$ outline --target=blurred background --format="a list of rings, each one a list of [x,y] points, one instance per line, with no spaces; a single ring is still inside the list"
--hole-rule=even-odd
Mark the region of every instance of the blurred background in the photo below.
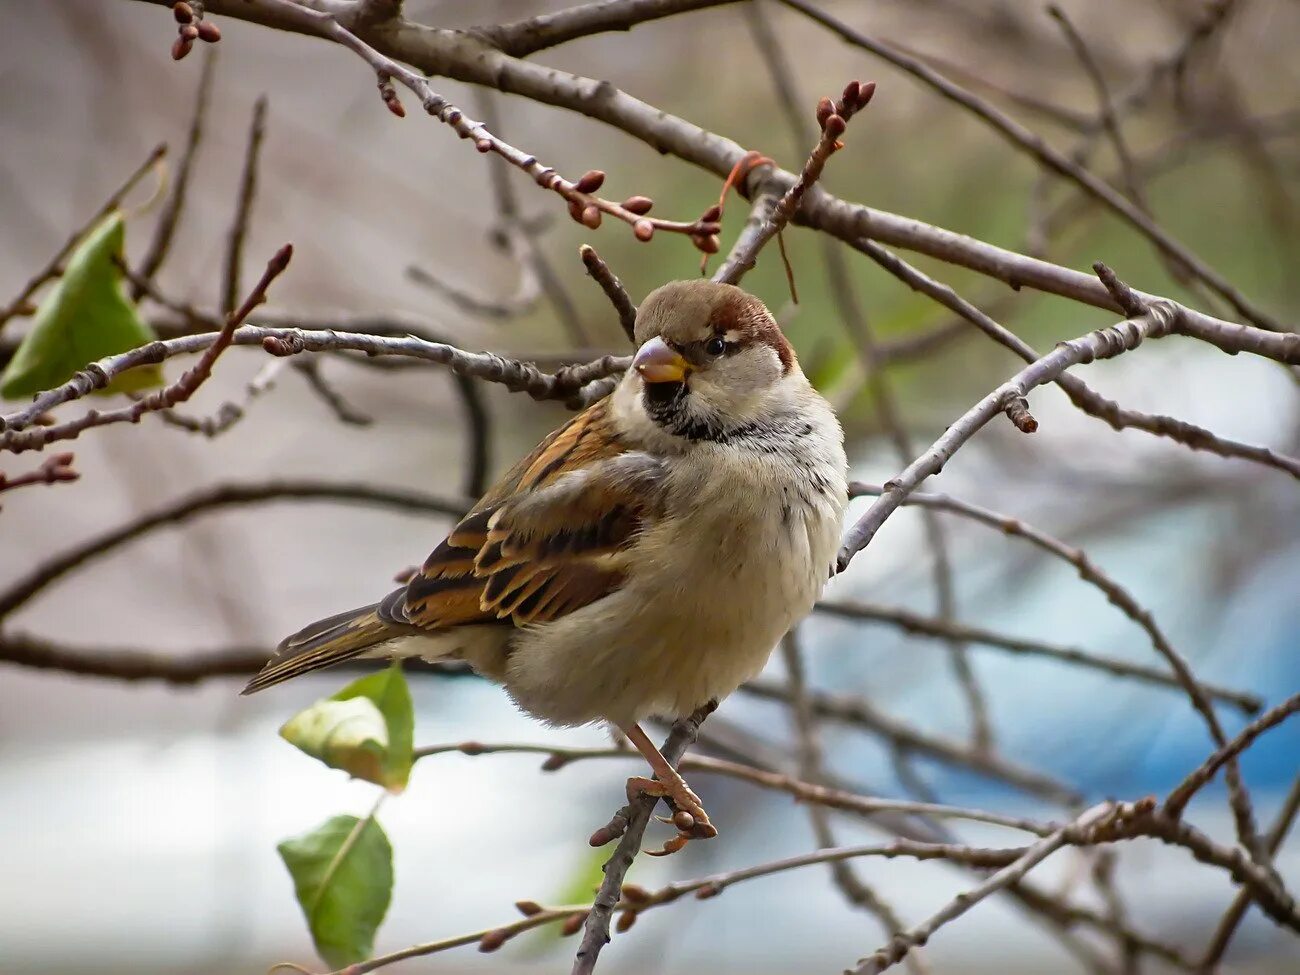
[[[698,274],[698,254],[683,237],[638,244],[619,224],[588,232],[518,172],[506,175],[555,279],[544,287],[492,238],[499,216],[487,161],[417,111],[400,123],[378,105],[371,71],[341,47],[219,18],[223,42],[173,64],[168,10],[125,0],[5,0],[0,70],[0,299],[8,301],[160,140],[180,153],[205,56],[216,55],[213,97],[184,215],[160,285],[173,298],[213,308],[255,99],[269,99],[257,197],[244,252],[248,279],[285,240],[297,250],[267,313],[314,322],[350,315],[398,315],[463,347],[551,361],[627,350],[615,316],[576,258],[579,243],[593,243],[638,299],[660,282]],[[4,667],[0,680],[0,973],[256,972],[283,958],[319,967],[275,844],[339,812],[365,813],[374,791],[310,760],[275,735],[285,718],[352,678],[326,673],[247,699],[232,678],[180,689]],[[992,424],[927,487],[1014,515],[1083,548],[1146,605],[1201,678],[1278,701],[1300,688],[1300,493],[1285,472],[1203,454],[1082,416],[1052,387],[1031,397],[1041,431],[1031,438]],[[75,443],[79,483],[6,493],[0,518],[0,587],[83,540],[204,487],[297,478],[416,488],[458,498],[468,483],[466,403],[439,367],[383,371],[329,357],[320,371],[372,425],[343,425],[291,370],[228,433],[212,440],[155,422],[94,431]],[[305,621],[372,599],[440,540],[447,519],[341,504],[274,503],[226,508],[155,532],[55,583],[4,622],[4,629],[73,644],[191,654],[227,647],[269,647]],[[1238,0],[1180,77],[1124,122],[1150,207],[1162,224],[1283,322],[1300,312],[1296,199],[1300,169],[1300,8],[1286,0]],[[836,194],[1078,268],[1103,259],[1135,286],[1223,314],[1177,282],[1144,242],[961,111],[895,70],[774,5],[762,5],[807,109],[851,78],[877,79],[880,91],[824,177]],[[626,763],[580,763],[543,775],[534,756],[428,758],[381,817],[395,847],[396,890],[378,951],[505,922],[516,899],[579,900],[600,874],[585,837],[620,803]],[[1166,791],[1213,749],[1182,694],[1047,660],[972,646],[1002,755],[1097,800]],[[607,972],[835,972],[885,942],[875,920],[847,905],[820,867],[650,913],[601,960]],[[823,6],[862,30],[909,48],[1069,150],[1096,109],[1096,93],[1057,25],[1038,2],[825,0]],[[743,3],[578,41],[534,59],[599,79],[797,168],[808,146],[792,139]],[[978,524],[943,516],[955,572],[959,621],[1158,666],[1145,635],[1066,565]],[[1106,396],[1292,454],[1300,450],[1300,388],[1277,365],[1170,338],[1081,373]],[[890,362],[885,379],[918,451],[1019,362],[859,256],[848,255],[853,287]],[[570,176],[605,169],[607,196],[653,195],[658,216],[692,220],[717,197],[717,179],[578,115],[434,79],[434,87],[475,117],[494,111],[501,135]],[[969,723],[942,644],[884,625],[814,616],[801,629],[813,685],[856,695],[926,734],[963,744]],[[855,477],[878,484],[902,468],[827,286],[820,240],[798,228],[786,234],[802,300],[792,309],[774,251],[745,282],[781,314],[806,370],[842,412]],[[638,860],[629,877],[645,887],[804,851],[815,845],[803,808],[733,780],[695,780],[723,837],[663,861]],[[1060,808],[987,776],[914,752],[902,769],[881,737],[829,723],[824,732],[831,769],[859,789],[1053,817]],[[1152,843],[1124,848],[1117,881],[1141,930],[1195,953],[1235,894],[1223,875]],[[1177,49],[1212,5],[1176,0],[1063,3],[1116,91]],[[947,927],[924,953],[936,973],[1082,971],[1042,926],[1002,899]],[[477,680],[414,675],[418,745],[474,739],[602,744],[601,730],[549,731],[516,712],[501,692]],[[827,595],[932,614],[935,600],[921,516],[900,510]],[[916,259],[1040,349],[1112,321],[1113,315]],[[858,872],[911,923],[929,915],[972,878],[942,864],[860,860]],[[568,414],[483,383],[491,473],[501,472]],[[406,963],[402,971],[566,971],[573,944],[539,931],[488,957],[466,949]],[[1266,824],[1297,773],[1300,725],[1283,725],[1247,753],[1243,769]],[[520,0],[406,0],[408,18],[448,28],[510,21],[564,5]],[[1298,943],[1252,911],[1229,953],[1229,972],[1300,972]],[[784,708],[737,694],[719,710],[718,727],[749,732],[788,762],[795,738]],[[266,362],[261,351],[235,349],[188,409],[200,417],[235,396]],[[146,246],[159,207],[148,181],[126,201],[128,257]],[[1222,792],[1211,788],[1192,807],[1193,820],[1221,840],[1232,836]],[[1082,856],[1062,853],[1034,875],[1050,890],[1081,882]],[[840,843],[882,836],[857,822],[837,823]],[[1287,882],[1300,885],[1300,845],[1278,859]],[[724,250],[748,212],[737,199],[725,214]],[[1103,139],[1091,159],[1111,179],[1116,155]],[[446,287],[514,313],[478,314]],[[970,843],[1004,843],[997,830],[961,828]],[[1248,719],[1225,707],[1229,735]]]

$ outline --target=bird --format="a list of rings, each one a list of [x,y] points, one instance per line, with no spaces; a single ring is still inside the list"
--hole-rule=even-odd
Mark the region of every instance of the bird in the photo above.
[[[635,314],[633,363],[610,394],[572,417],[504,475],[461,519],[406,584],[374,603],[317,621],[285,639],[244,690],[245,695],[348,659],[367,657],[465,661],[481,675],[501,684],[520,709],[554,727],[604,723],[621,731],[645,758],[654,776],[628,779],[628,796],[664,796],[676,810],[677,843],[718,835],[699,798],[639,725],[649,717],[678,718],[725,697],[761,671],[782,635],[810,611],[832,573],[847,500],[847,465],[839,419],[801,370],[793,348],[762,300],[735,286],[701,279],[666,283],[647,295]]]

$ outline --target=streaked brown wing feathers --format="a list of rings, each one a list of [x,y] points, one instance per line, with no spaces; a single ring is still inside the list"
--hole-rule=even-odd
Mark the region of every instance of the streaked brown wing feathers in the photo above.
[[[602,401],[571,420],[504,476],[438,546],[406,589],[406,616],[414,625],[429,628],[502,621],[519,625],[556,619],[612,592],[622,583],[623,573],[606,559],[626,546],[655,502],[653,484],[658,465],[651,460],[629,462],[625,447],[613,429],[607,401]]]

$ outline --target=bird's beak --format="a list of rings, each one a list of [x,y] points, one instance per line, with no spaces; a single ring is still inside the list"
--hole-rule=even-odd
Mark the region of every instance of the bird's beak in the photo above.
[[[683,382],[690,371],[690,365],[682,356],[667,345],[661,337],[655,336],[641,346],[633,361],[633,366],[646,383]]]

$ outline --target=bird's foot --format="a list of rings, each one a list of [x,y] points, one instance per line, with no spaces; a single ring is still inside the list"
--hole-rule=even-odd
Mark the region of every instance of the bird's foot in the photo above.
[[[711,822],[698,797],[680,775],[666,781],[643,777],[631,777],[627,783],[627,792],[630,802],[644,795],[665,798],[675,810],[672,818],[658,817],[661,821],[674,826],[678,831],[677,835],[666,842],[660,851],[648,851],[650,855],[663,856],[679,851],[692,839],[704,839],[716,837],[718,832]]]

